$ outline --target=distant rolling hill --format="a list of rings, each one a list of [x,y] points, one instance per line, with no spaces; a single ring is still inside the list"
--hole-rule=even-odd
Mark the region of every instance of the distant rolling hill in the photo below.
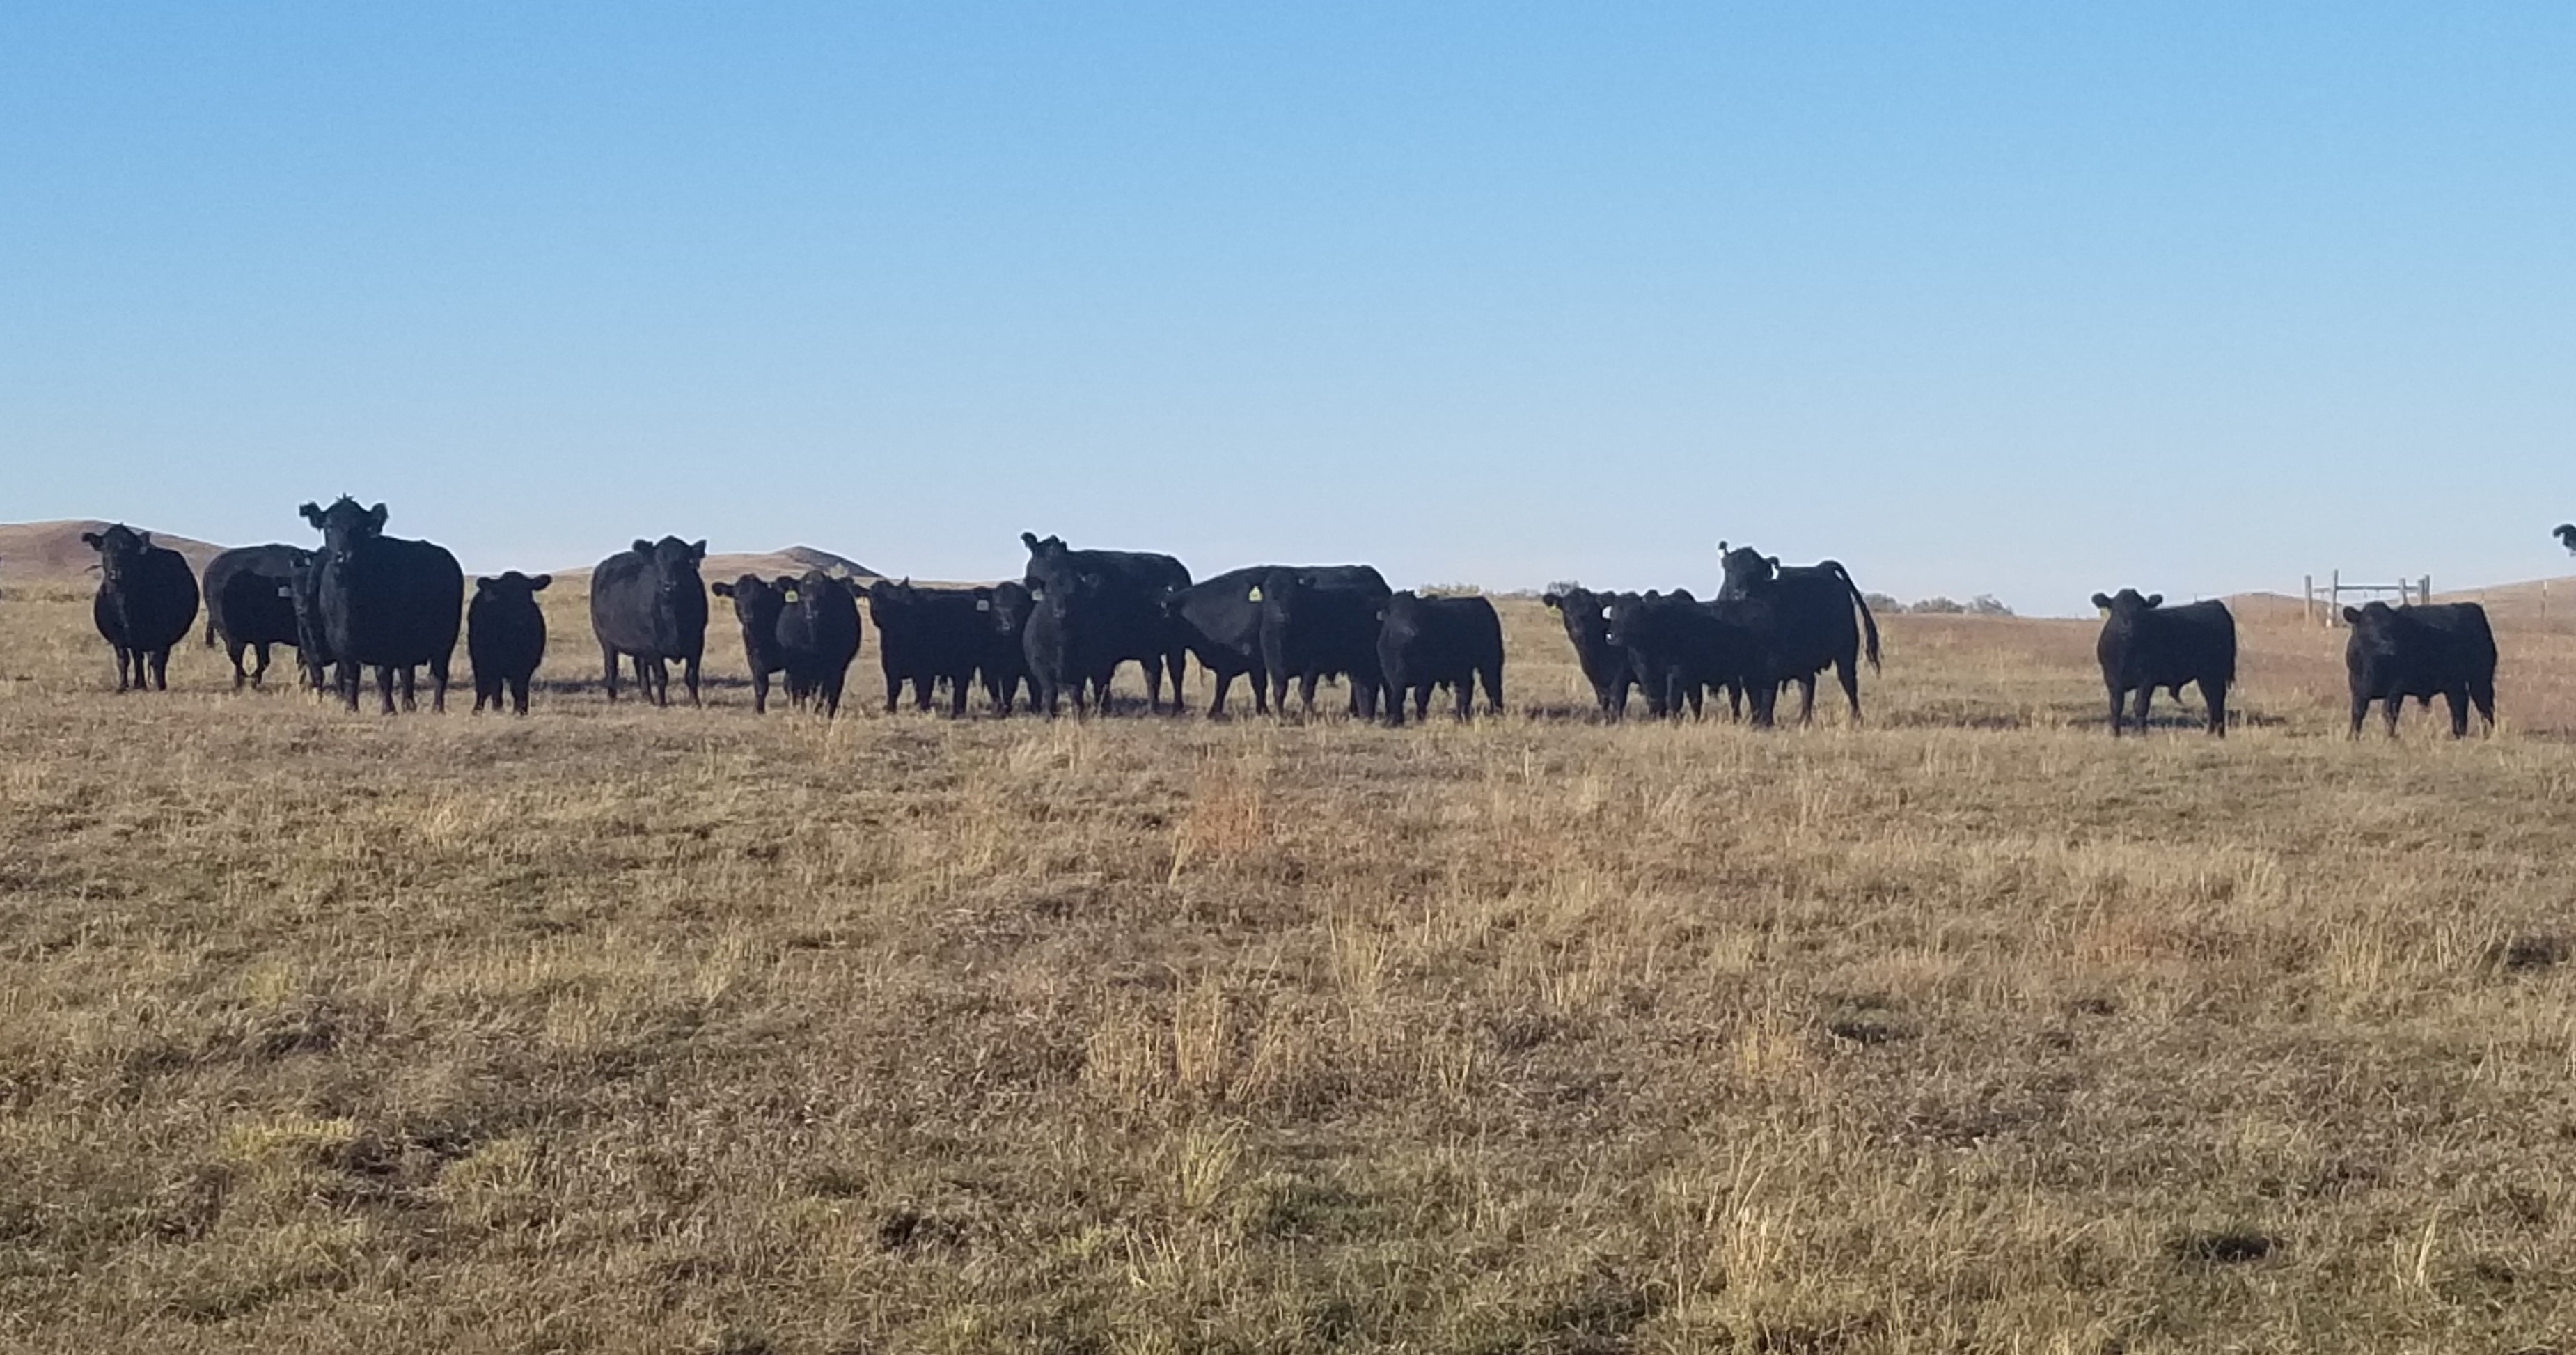
[[[100,520],[64,520],[0,525],[0,584],[79,582],[94,578],[95,551],[81,540],[82,533],[102,530],[110,524]],[[710,554],[701,569],[707,580],[732,579],[747,573],[799,575],[813,569],[862,582],[882,577],[879,572],[839,554],[800,544],[771,552]],[[226,547],[129,523],[136,530],[152,531],[154,542],[179,551],[199,573],[210,558]],[[568,579],[586,579],[592,567],[588,564],[557,569],[555,575]]]
[[[102,520],[64,520],[0,525],[0,583],[61,582],[92,578],[97,552],[81,540],[82,533],[102,531],[112,524]],[[132,529],[151,532],[154,543],[179,551],[198,572],[223,547],[152,529],[146,524],[128,524]]]

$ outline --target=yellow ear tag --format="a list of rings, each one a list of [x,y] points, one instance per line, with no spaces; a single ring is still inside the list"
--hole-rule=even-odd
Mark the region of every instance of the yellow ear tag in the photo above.
[[[1247,597],[1247,601],[1258,602],[1263,600],[1262,590],[1256,586],[1250,590]]]

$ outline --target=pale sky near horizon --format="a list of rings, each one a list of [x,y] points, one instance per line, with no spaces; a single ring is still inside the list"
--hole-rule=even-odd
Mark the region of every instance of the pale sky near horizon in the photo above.
[[[805,542],[922,578],[1015,572],[1024,528],[1090,545],[1172,550],[1203,575],[1254,561],[1373,561],[1400,584],[1709,586],[1721,536],[1801,561],[1836,556],[1873,592],[1997,596],[2027,613],[2081,614],[2097,588],[2190,595],[2294,586],[2305,571],[2471,585],[2568,572],[2549,531],[2576,504],[2576,7],[2562,5],[810,6],[17,3],[0,20],[0,520],[106,516],[223,542],[311,539],[293,507],[342,492],[391,503],[393,531],[445,541],[474,569],[564,566],[670,531],[744,551]]]

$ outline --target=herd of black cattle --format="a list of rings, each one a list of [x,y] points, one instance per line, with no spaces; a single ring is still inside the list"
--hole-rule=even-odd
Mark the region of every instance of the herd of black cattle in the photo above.
[[[1463,720],[1480,682],[1490,710],[1502,710],[1503,637],[1498,615],[1486,598],[1396,592],[1372,566],[1252,566],[1198,581],[1169,554],[1071,549],[1059,538],[1021,535],[1030,557],[1022,580],[989,587],[930,588],[880,579],[864,589],[892,712],[907,682],[924,711],[945,683],[950,716],[959,716],[979,683],[995,713],[1010,714],[1025,688],[1030,709],[1106,707],[1112,674],[1127,661],[1142,665],[1150,708],[1181,708],[1186,659],[1194,655],[1216,680],[1209,713],[1222,716],[1233,680],[1248,677],[1257,711],[1284,705],[1293,679],[1309,712],[1319,681],[1346,680],[1353,716],[1402,724],[1405,699],[1424,718],[1436,687],[1448,686]],[[275,643],[295,645],[307,684],[358,708],[362,670],[372,670],[384,713],[412,706],[418,669],[429,669],[433,708],[442,710],[461,618],[480,711],[507,701],[521,715],[548,638],[536,596],[552,579],[512,572],[479,579],[469,606],[457,560],[437,544],[384,535],[387,509],[344,498],[300,511],[323,538],[319,551],[272,544],[226,550],[209,561],[202,580],[207,644],[227,647],[237,687],[261,684]],[[1857,721],[1860,661],[1880,665],[1879,632],[1864,595],[1838,561],[1800,567],[1720,542],[1723,581],[1714,600],[1677,592],[1597,593],[1574,587],[1548,593],[1606,718],[1620,718],[1636,692],[1656,717],[1700,716],[1706,693],[1723,692],[1733,715],[1769,727],[1780,691],[1799,685],[1801,723],[1811,720],[1817,680],[1832,668]],[[591,575],[590,614],[611,702],[627,663],[645,700],[667,706],[671,664],[696,703],[711,593],[733,604],[759,711],[779,677],[792,703],[833,715],[862,642],[858,587],[827,572],[703,583],[705,543],[662,537],[609,557]],[[2496,645],[2477,603],[2391,607],[2345,608],[2353,733],[2379,701],[2392,737],[2404,699],[2446,698],[2454,738],[2465,734],[2472,704],[2492,729]],[[2210,733],[2224,736],[2237,652],[2234,617],[2214,600],[2178,606],[2128,590],[2092,598],[2106,618],[2097,646],[2115,737],[2132,721],[2144,729],[2155,688],[2199,687]],[[119,688],[165,687],[168,656],[197,620],[201,584],[181,555],[120,524],[82,538],[100,553],[95,625],[115,649]]]

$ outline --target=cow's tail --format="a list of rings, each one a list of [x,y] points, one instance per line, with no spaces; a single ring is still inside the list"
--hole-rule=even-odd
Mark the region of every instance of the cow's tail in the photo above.
[[[1821,563],[1844,583],[1853,602],[1859,608],[1865,631],[1865,654],[1873,672],[1881,671],[1881,650],[1879,632],[1865,597],[1840,561],[1828,560]]]

